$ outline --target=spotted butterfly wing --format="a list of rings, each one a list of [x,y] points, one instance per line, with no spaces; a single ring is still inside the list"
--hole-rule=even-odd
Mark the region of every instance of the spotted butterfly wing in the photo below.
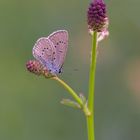
[[[59,30],[55,32],[53,32],[50,36],[49,34],[48,39],[52,42],[54,47],[56,51],[55,57],[53,63],[54,66],[58,74],[59,73],[61,72],[61,69],[63,65],[65,58],[68,46],[68,32],[65,30]]]
[[[38,39],[33,48],[32,53],[33,51],[33,56],[44,65],[47,69],[48,70],[53,73],[55,73],[55,71],[53,63],[55,56],[56,52],[56,48],[55,50],[53,43],[48,39],[49,38],[43,37],[39,39]]]

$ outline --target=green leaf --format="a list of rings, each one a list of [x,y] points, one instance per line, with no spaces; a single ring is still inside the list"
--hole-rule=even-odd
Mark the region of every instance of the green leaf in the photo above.
[[[69,99],[62,99],[61,104],[71,107],[78,109],[81,109],[81,106],[76,102]]]

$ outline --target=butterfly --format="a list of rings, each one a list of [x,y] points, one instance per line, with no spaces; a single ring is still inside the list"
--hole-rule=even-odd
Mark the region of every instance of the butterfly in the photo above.
[[[66,55],[68,46],[68,32],[65,30],[59,30],[54,32],[47,37],[42,37],[37,40],[33,48],[32,52],[34,57],[52,74],[57,74],[62,72],[62,69]]]

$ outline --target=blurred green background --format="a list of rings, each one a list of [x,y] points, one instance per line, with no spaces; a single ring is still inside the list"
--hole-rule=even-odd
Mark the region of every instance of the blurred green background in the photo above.
[[[0,0],[0,74],[0,140],[87,140],[86,123],[84,116],[81,112],[64,106],[60,104],[60,99],[69,97],[68,93],[60,85],[54,81],[46,79],[42,77],[38,77],[28,72],[25,66],[27,60],[32,59],[32,48],[35,42],[39,37],[46,36],[58,29],[68,29],[70,38],[69,41],[69,47],[68,52],[64,66],[64,71],[61,76],[61,77],[78,92],[83,92],[87,97],[88,85],[88,80],[90,53],[91,43],[91,39],[87,32],[86,13],[90,0],[36,0]],[[140,38],[140,17],[139,19],[140,8],[139,10],[140,0],[133,0],[121,1],[123,0],[112,1],[106,0],[110,22],[109,30],[110,32],[110,37],[98,44],[100,45],[97,63],[95,103],[95,124],[96,140],[140,140]]]

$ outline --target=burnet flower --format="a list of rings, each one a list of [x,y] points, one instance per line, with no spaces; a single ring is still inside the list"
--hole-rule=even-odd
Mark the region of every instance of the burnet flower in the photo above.
[[[50,78],[56,76],[52,74],[46,69],[48,68],[46,68],[37,60],[29,60],[28,62],[27,60],[26,67],[29,72],[36,74],[34,75],[42,75],[46,77],[46,78]]]
[[[109,35],[108,28],[109,21],[108,19],[107,12],[106,8],[107,9],[105,4],[103,0],[92,0],[92,1],[89,6],[88,8],[87,15],[88,28],[91,35],[92,35],[94,31],[97,32],[98,32],[98,41],[100,41],[105,38],[105,37]]]

